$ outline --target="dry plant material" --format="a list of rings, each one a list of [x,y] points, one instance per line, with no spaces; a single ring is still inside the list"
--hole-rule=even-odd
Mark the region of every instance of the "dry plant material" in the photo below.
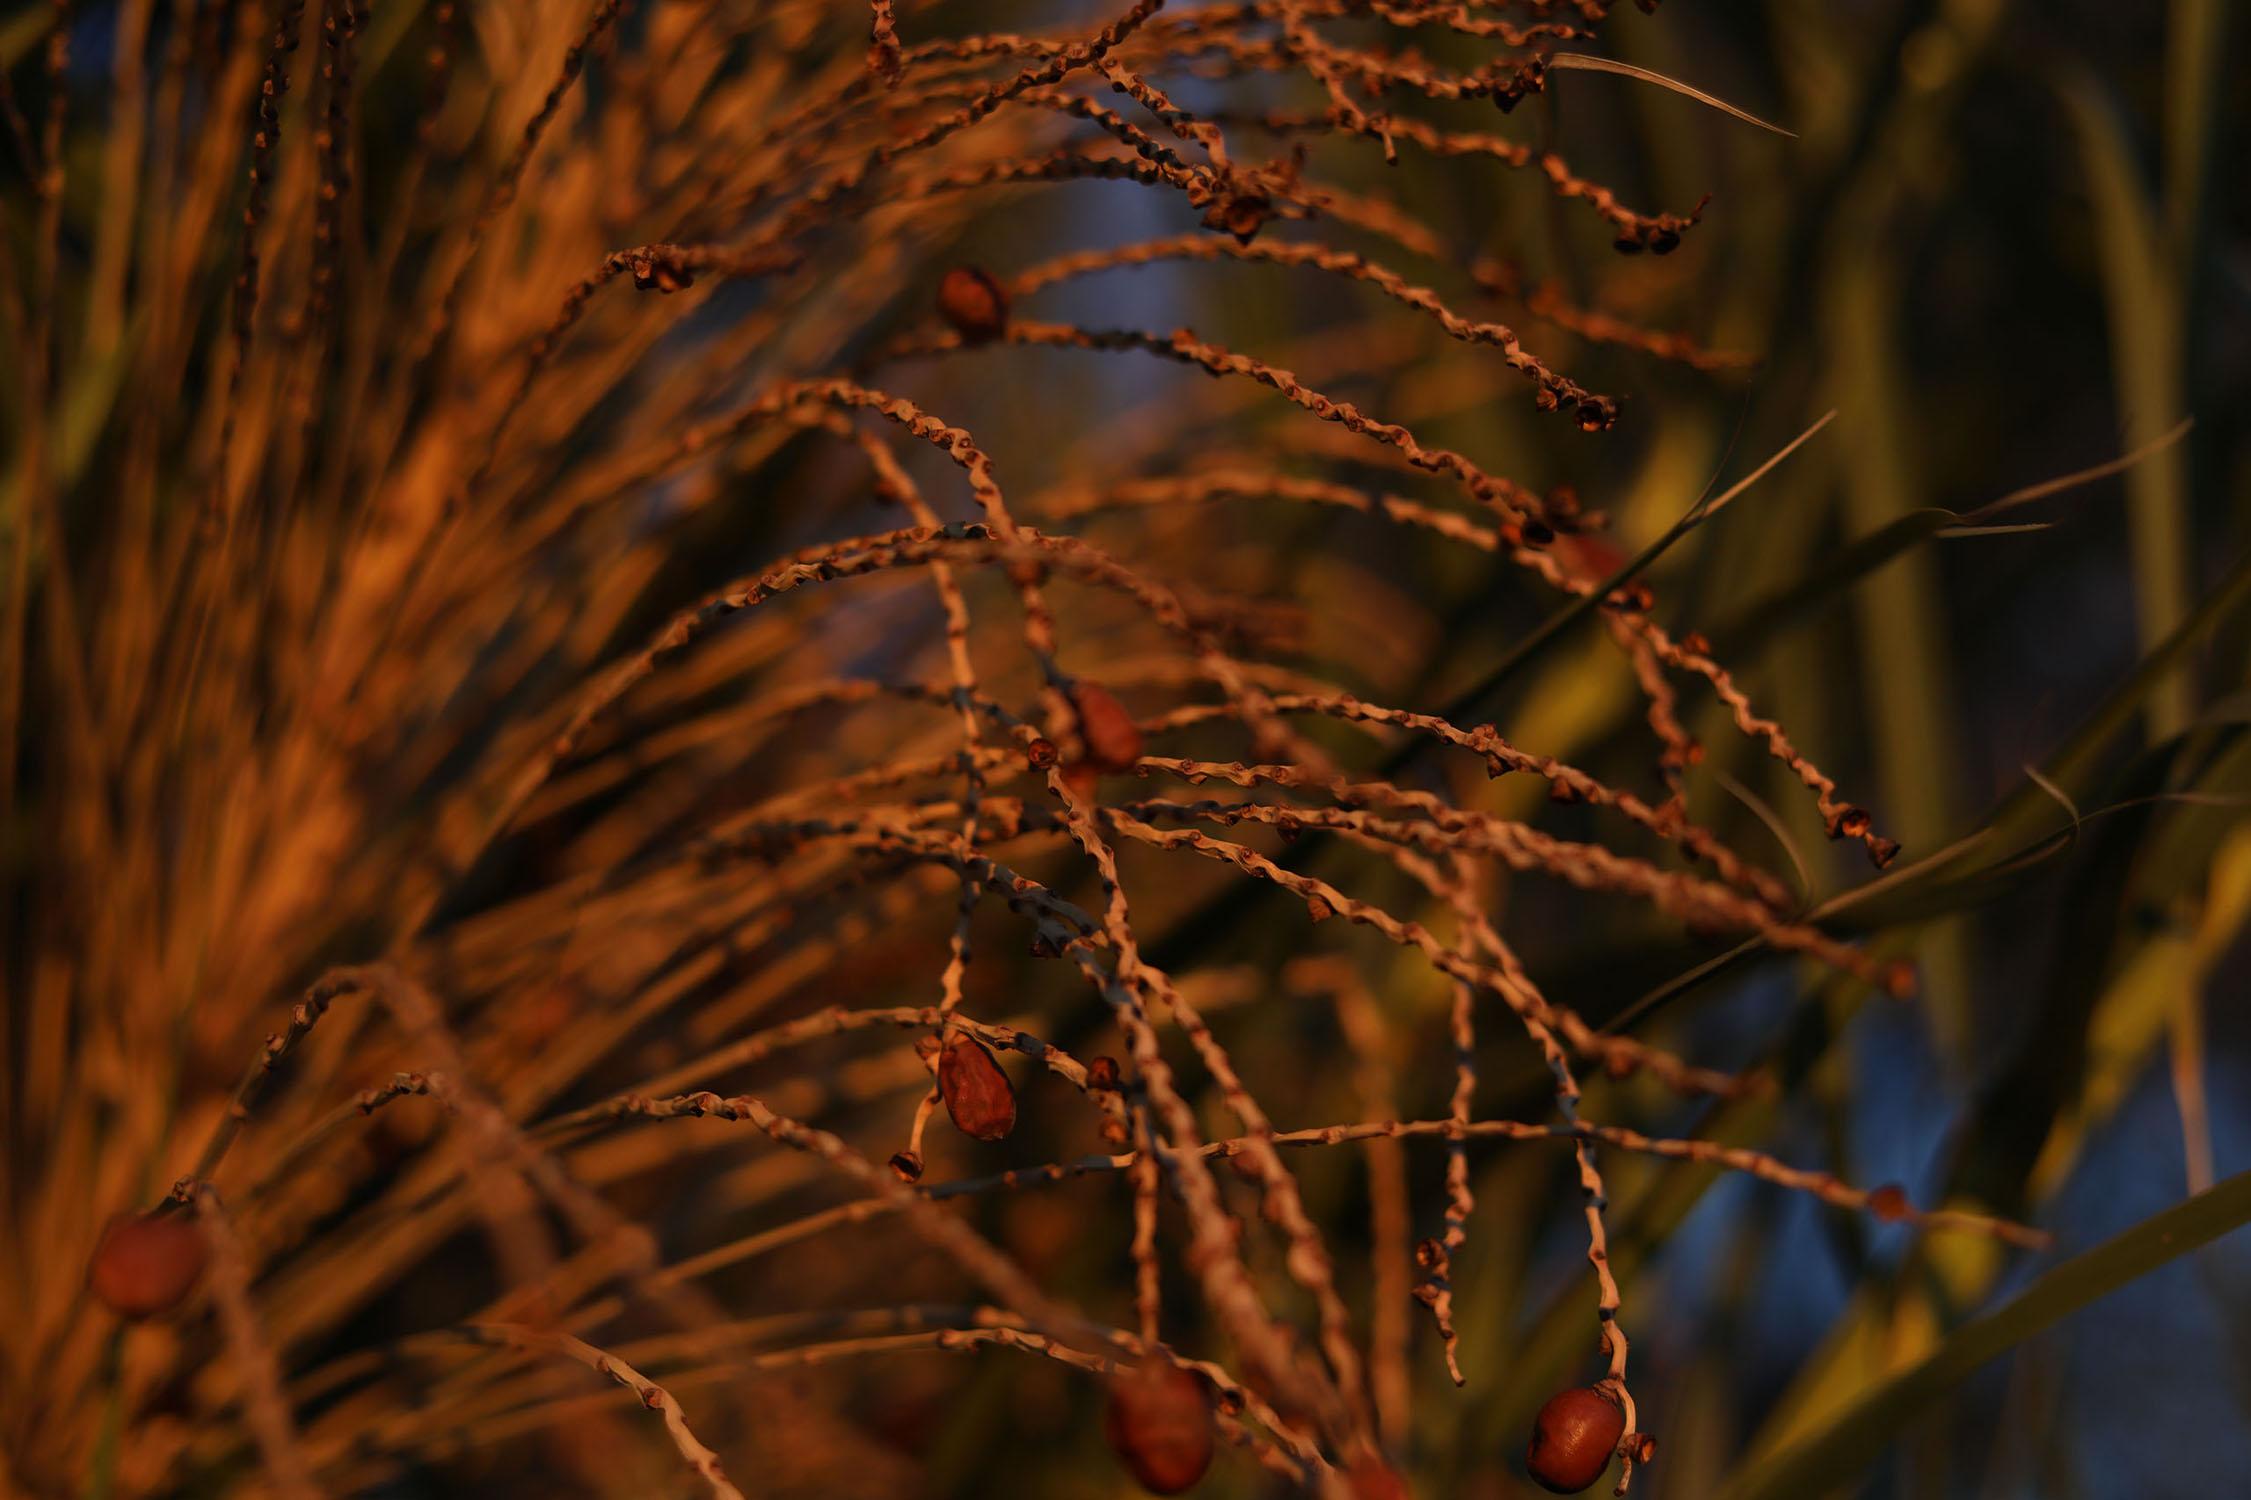
[[[118,1215],[104,1230],[88,1268],[88,1285],[96,1299],[111,1311],[130,1320],[143,1320],[172,1310],[185,1301],[199,1283],[209,1262],[209,1248],[204,1236],[186,1213],[156,1213]]]
[[[937,1067],[940,1091],[949,1115],[956,1127],[974,1139],[989,1142],[1003,1138],[1015,1127],[1016,1103],[1013,1087],[991,1052],[972,1036],[957,1034],[945,1042],[938,1055]],[[919,1174],[919,1157],[913,1164]]]
[[[1203,1382],[1187,1369],[1164,1359],[1153,1357],[1111,1378],[1104,1420],[1107,1440],[1136,1480],[1153,1494],[1176,1495],[1198,1484],[1210,1466],[1216,1443],[1211,1403]]]
[[[1566,1390],[1546,1401],[1536,1416],[1525,1462],[1530,1476],[1553,1493],[1575,1493],[1591,1487],[1605,1472],[1625,1433],[1625,1416],[1617,1402],[1601,1387]]]
[[[977,266],[950,269],[940,284],[937,300],[940,314],[966,344],[984,344],[1002,336],[1007,329],[1010,301],[1007,291],[990,273]]]
[[[1082,680],[1072,685],[1071,696],[1088,764],[1105,774],[1132,770],[1144,751],[1143,733],[1116,697],[1101,685]]]
[[[1602,1158],[1618,1152],[1740,1170],[1845,1211],[2035,1244],[2038,1233],[1965,1213],[1918,1213],[1899,1191],[1659,1129],[1629,1087],[1587,1105],[1588,1075],[1655,1081],[1657,1096],[1741,1098],[1762,1081],[1608,1033],[1520,952],[1488,899],[1501,878],[1548,881],[1631,919],[1754,938],[1860,982],[1894,982],[1867,953],[1806,920],[1792,891],[1693,817],[1678,697],[1708,686],[1752,750],[1882,864],[1896,850],[1689,632],[1676,640],[1646,580],[1600,609],[1617,664],[1645,700],[1663,786],[1607,780],[1412,698],[1436,659],[1376,660],[1436,616],[1348,551],[1370,527],[1539,593],[1583,597],[1625,558],[1569,486],[1544,490],[1437,442],[1403,375],[1443,366],[1448,401],[1520,403],[1533,429],[1578,446],[1622,402],[1465,299],[1514,298],[1627,359],[1714,372],[1742,359],[1565,304],[1358,166],[1420,157],[1519,172],[1604,247],[1664,253],[1700,223],[1628,204],[1551,149],[1421,115],[1489,99],[1504,113],[1546,87],[1555,50],[1608,24],[1607,2],[1361,5],[1312,0],[1168,10],[1131,0],[1053,30],[925,35],[930,12],[854,7],[538,2],[475,14],[449,0],[381,30],[382,65],[354,72],[369,13],[347,0],[239,26],[196,6],[120,9],[113,78],[71,60],[63,24],[49,44],[43,130],[1,185],[27,254],[11,319],[22,375],[0,600],[0,822],[15,864],[0,905],[11,1055],[0,1207],[47,1230],[0,1263],[0,1396],[36,1390],[38,1420],[0,1428],[6,1473],[32,1494],[77,1493],[115,1442],[117,1497],[461,1488],[460,1464],[615,1494],[600,1443],[552,1442],[589,1399],[575,1361],[617,1386],[592,1398],[661,1413],[677,1464],[733,1495],[716,1448],[756,1455],[761,1492],[783,1496],[908,1493],[916,1481],[837,1416],[745,1373],[895,1352],[1004,1348],[1109,1384],[1105,1429],[1122,1462],[1158,1493],[1196,1483],[1217,1437],[1297,1488],[1400,1500],[1404,1478],[1375,1455],[1402,1430],[1411,1298],[1459,1379],[1452,1270],[1473,1232],[1470,1148],[1568,1152],[1595,1290],[1587,1326],[1610,1362],[1578,1425],[1535,1441],[1535,1473],[1635,1426],[1621,1294],[1609,1271]],[[1279,1118],[1356,1059],[1239,1051],[1225,1007],[1279,1008],[1265,975],[1220,965],[1196,918],[1255,886],[1346,967],[1417,964],[1451,1005],[1362,1007],[1363,1046],[1444,1058],[1435,1078],[1407,1074],[1356,1122]],[[1048,1282],[949,1201],[1026,1195],[1075,1178],[1112,1185],[1133,1331],[1095,1321],[1117,1288]],[[1259,319],[1258,348],[1217,330],[1074,322],[1107,303],[1085,277],[1354,285],[1355,321]],[[1386,1199],[1383,1241],[1301,1187],[1291,1158],[1364,1142],[1447,1154],[1444,1197]],[[1179,231],[1051,254],[1026,201],[1066,187],[1163,199]],[[1031,433],[1056,487],[1037,493],[1003,381],[977,373],[1106,360],[1109,391]],[[119,1384],[103,1373],[114,1321],[179,1307],[206,1268],[225,1337],[153,1341]],[[483,1246],[490,1303],[450,1327],[365,1331]],[[1505,1036],[1544,1069],[1536,1118],[1477,1119],[1478,1064]],[[942,1102],[956,1128],[1011,1140],[992,1176],[929,1182],[923,1128]],[[946,1305],[898,1304],[896,1261],[872,1220],[910,1225],[965,1292]],[[180,1122],[202,1122],[178,1212],[116,1220],[131,1183],[178,1172]],[[1018,1131],[1008,1051],[1077,1111],[1046,1140]],[[1475,774],[1535,779],[1594,830],[1551,833]],[[1191,1319],[1229,1365],[1138,1359]],[[796,1248],[824,1274],[712,1279]],[[1005,1021],[979,1014],[973,971],[1024,997]],[[973,230],[1028,269],[952,265]],[[701,1388],[714,1447],[688,1428],[674,1391]],[[1370,1270],[1390,1306],[1362,1353]]]

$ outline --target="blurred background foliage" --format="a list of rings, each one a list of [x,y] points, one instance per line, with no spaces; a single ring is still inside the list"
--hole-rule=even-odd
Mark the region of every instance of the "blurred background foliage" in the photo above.
[[[1635,1480],[1649,1497],[2167,1497],[2229,1493],[2251,1469],[2251,1246],[2242,1173],[2251,1163],[2251,736],[2251,25],[2223,0],[1672,1],[1603,26],[1604,54],[1700,88],[1790,132],[1779,135],[1630,77],[1561,70],[1504,125],[1649,212],[1710,204],[1670,256],[1619,255],[1606,225],[1501,164],[1324,144],[1323,181],[1397,199],[1460,261],[1491,258],[1482,288],[1439,260],[1411,268],[1625,407],[1614,430],[1584,436],[1531,409],[1513,375],[1344,280],[1226,264],[1119,268],[1043,293],[1045,314],[1093,326],[1194,327],[1543,490],[1570,485],[1632,552],[1834,408],[1832,425],[1650,566],[1662,622],[1693,630],[1906,852],[1874,883],[1858,846],[1830,843],[1789,773],[1733,735],[1707,695],[1684,705],[1709,754],[1686,783],[1696,817],[1798,884],[1830,927],[1919,966],[1915,1000],[1521,879],[1489,893],[1528,967],[1584,1013],[1722,1067],[1771,1066],[1788,1086],[1776,1097],[1686,1105],[1643,1083],[1589,1083],[1590,1113],[1740,1144],[2055,1230],[2041,1258],[1846,1218],[1766,1184],[1687,1164],[1619,1159],[1611,1169],[1612,1253],[1637,1339],[1635,1392],[1661,1453]],[[1657,784],[1633,673],[1590,614],[1521,649],[1560,605],[1496,559],[1361,516],[1259,499],[1166,511],[1086,510],[1083,533],[1159,559],[1183,596],[1260,600],[1242,636],[1370,697],[1496,724],[1510,742],[1646,791]],[[1283,1129],[1359,1117],[1386,1091],[1403,1119],[1442,1116],[1451,1082],[1441,976],[1357,929],[1309,927],[1273,893],[1201,868],[1145,890],[1135,914],[1156,962],[1214,973],[1224,1038]],[[1456,1392],[1415,1308],[1408,1471],[1419,1495],[1488,1500],[1529,1492],[1518,1461],[1532,1411],[1594,1370],[1576,1180],[1562,1154],[1490,1144],[1475,1151],[1478,1215],[1454,1276],[1467,1387]],[[1260,451],[1286,467],[1404,487],[1256,391],[1134,356],[1010,347],[900,365],[882,381],[977,434],[1016,491],[1045,495]],[[994,1350],[913,1357],[837,1399],[917,1494],[1121,1495],[1081,1376]],[[933,218],[848,295],[855,315],[803,342],[850,364],[924,321],[938,275],[964,261],[1007,275],[1059,252],[1194,228],[1192,209],[1125,183],[1070,182],[997,214]],[[687,504],[596,637],[637,641],[693,593],[807,543],[899,523],[865,497],[821,507],[838,453],[798,436],[755,469],[756,505]],[[1129,1206],[1098,1182],[982,1205],[978,1222],[1050,1282],[1101,1306],[1125,1305]],[[430,20],[418,0],[377,0],[364,33],[358,126],[369,202],[395,184]],[[975,973],[987,1006],[1086,1056],[1117,1043],[994,915]],[[819,1001],[922,1001],[949,912],[941,895],[920,927],[898,913],[821,981]],[[731,1306],[777,1305],[874,1281],[906,1300],[927,1277],[875,1248],[861,1256],[811,1246],[716,1287]],[[463,920],[590,858],[605,806],[517,838],[448,901]],[[1304,1189],[1372,1321],[1364,1274],[1379,1225],[1359,1156],[1305,1153]],[[931,663],[937,615],[873,611],[826,621],[818,650],[866,670]],[[1456,799],[1586,837],[1593,813],[1545,804],[1541,786],[1423,757],[1402,770]],[[115,405],[166,399],[88,358],[60,408],[65,473],[84,469]],[[1540,310],[1555,301],[1683,335],[1743,362],[1702,371],[1575,335]],[[335,1346],[459,1314],[452,1259],[371,1297]],[[906,38],[1101,22],[1093,9],[951,1],[906,12]],[[387,1494],[503,1493],[537,1465],[504,1444],[394,1478]],[[1537,1116],[1548,1086],[1528,1046],[1496,1034],[1482,1058],[1478,1115]],[[73,109],[98,120],[118,8],[71,6]],[[1325,955],[1347,956],[1396,1026],[1369,1044],[1322,1006]],[[22,6],[0,23],[0,59],[36,121],[49,8]],[[95,254],[98,130],[73,133],[65,254]],[[1304,81],[1178,82],[1199,113],[1305,104]],[[29,814],[3,830],[20,943],[42,852]],[[653,1031],[613,1084],[712,1042],[691,1019]],[[744,307],[720,295],[666,337],[664,358],[708,346]],[[1411,1154],[1408,1216],[1427,1234],[1444,1196],[1438,1152]],[[89,486],[65,486],[66,528],[93,550],[105,524]],[[1315,847],[1302,866],[1364,887],[1382,878],[1349,850]],[[1449,128],[1494,129],[1490,101],[1412,107]],[[34,221],[15,177],[7,226],[19,268],[34,263]],[[374,917],[307,947],[326,960],[388,933]],[[1221,1466],[1198,1494],[1262,1494],[1250,1465]],[[2133,453],[2132,466],[2049,495],[2025,490]],[[866,14],[842,4],[813,24],[858,47]],[[891,1130],[913,1078],[839,1088],[887,1101]],[[1065,646],[1101,662],[1109,627],[1086,617]],[[1314,225],[1326,242],[1398,256],[1345,224]],[[1468,67],[1475,43],[1421,36],[1436,61]],[[273,1014],[207,1043],[239,1060]],[[598,57],[586,115],[622,106]],[[907,467],[937,490],[944,460],[912,453]],[[630,1210],[688,1229],[660,1194]]]

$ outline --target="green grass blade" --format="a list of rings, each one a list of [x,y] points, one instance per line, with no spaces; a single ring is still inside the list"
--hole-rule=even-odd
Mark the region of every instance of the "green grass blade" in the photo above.
[[[1958,1328],[1926,1360],[1870,1393],[1823,1428],[1736,1478],[1720,1492],[1720,1500],[1795,1500],[1822,1495],[1850,1482],[1919,1414],[1977,1368],[2086,1305],[2194,1249],[2251,1222],[2251,1173],[2246,1171],[2156,1215],[2095,1248],[2054,1267],[2001,1307]]]
[[[2091,73],[2074,67],[2057,84],[2075,129],[2091,201],[2109,319],[2117,400],[2130,446],[2149,442],[2180,420],[2185,402],[2181,296],[2156,210],[2137,164],[2133,144],[2109,92]],[[2129,528],[2138,624],[2145,651],[2163,639],[2187,612],[2191,585],[2187,454],[2177,448],[2157,453],[2127,474]],[[2152,738],[2162,738],[2185,723],[2193,711],[2193,684],[2186,671],[2169,674],[2153,691],[2147,708]]]

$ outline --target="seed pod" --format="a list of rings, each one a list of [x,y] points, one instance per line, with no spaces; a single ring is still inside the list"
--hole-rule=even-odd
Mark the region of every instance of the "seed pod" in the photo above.
[[[1121,1087],[1121,1070],[1116,1060],[1108,1055],[1098,1055],[1087,1064],[1087,1078],[1089,1087],[1096,1090],[1115,1091]]]
[[[1371,1455],[1364,1455],[1353,1463],[1347,1474],[1347,1480],[1355,1500],[1411,1500],[1410,1492],[1404,1480],[1385,1462]]]
[[[1572,578],[1590,585],[1598,584],[1618,571],[1628,560],[1627,555],[1609,540],[1593,533],[1569,533],[1559,538],[1553,548],[1553,554]]]
[[[1230,194],[1217,200],[1208,208],[1201,221],[1205,227],[1231,234],[1240,243],[1247,244],[1255,237],[1272,212],[1271,200],[1263,193],[1251,191]]]
[[[1208,1397],[1201,1381],[1188,1370],[1153,1357],[1135,1370],[1113,1378],[1105,1414],[1105,1432],[1109,1442],[1138,1482],[1151,1493],[1174,1496],[1192,1487],[1205,1475],[1213,1456],[1215,1437]]]
[[[1005,332],[1009,315],[1009,299],[1005,290],[995,278],[979,267],[957,267],[947,273],[940,285],[937,300],[940,313],[966,343],[979,344],[991,341]]]
[[[1088,762],[1101,771],[1115,773],[1131,769],[1143,753],[1143,736],[1129,714],[1113,695],[1097,684],[1082,681],[1073,685],[1071,696]]]
[[[1905,1191],[1898,1184],[1888,1184],[1871,1191],[1868,1202],[1868,1209],[1878,1219],[1887,1223],[1910,1222],[1915,1216],[1915,1210]]]
[[[1566,1390],[1551,1398],[1538,1412],[1525,1462],[1530,1476],[1553,1493],[1577,1493],[1593,1485],[1605,1471],[1625,1429],[1622,1409],[1597,1387]]]
[[[208,1246],[202,1234],[184,1214],[119,1215],[106,1226],[90,1264],[88,1284],[98,1301],[122,1317],[138,1321],[170,1310],[185,1300],[198,1283],[208,1260]]]
[[[941,1093],[953,1123],[965,1134],[980,1141],[995,1141],[1007,1135],[1015,1123],[1016,1105],[1012,1087],[1005,1073],[982,1043],[965,1034],[958,1034],[944,1044],[938,1059],[938,1076]]]

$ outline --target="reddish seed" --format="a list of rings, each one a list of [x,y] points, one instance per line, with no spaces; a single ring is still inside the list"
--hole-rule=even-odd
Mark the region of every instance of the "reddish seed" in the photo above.
[[[1363,1455],[1348,1471],[1347,1478],[1355,1500],[1411,1500],[1411,1495],[1404,1481],[1390,1466],[1373,1456]]]
[[[1055,745],[1043,737],[1032,740],[1026,750],[1027,763],[1033,770],[1044,770],[1056,764],[1058,752]]]
[[[1016,1107],[1012,1086],[991,1053],[973,1037],[956,1034],[941,1050],[938,1063],[939,1088],[953,1123],[965,1134],[980,1141],[995,1141],[1007,1135],[1015,1123]]]
[[[1553,554],[1572,577],[1587,584],[1597,584],[1616,573],[1628,560],[1627,555],[1607,540],[1597,535],[1585,533],[1572,533],[1560,537],[1553,548]]]
[[[1005,332],[1009,315],[1009,299],[1005,290],[989,273],[978,267],[957,267],[947,273],[939,288],[937,300],[940,314],[966,342],[973,344],[988,342]]]
[[[1903,1222],[1912,1219],[1915,1211],[1904,1190],[1896,1184],[1887,1184],[1876,1189],[1869,1195],[1868,1210],[1880,1220],[1889,1223]]]
[[[1087,1079],[1089,1087],[1096,1090],[1115,1091],[1120,1087],[1121,1078],[1120,1067],[1115,1059],[1106,1055],[1100,1055],[1091,1060],[1087,1067]]]
[[[184,1214],[164,1215],[125,1215],[114,1219],[106,1226],[89,1267],[89,1286],[96,1298],[112,1311],[125,1318],[138,1320],[171,1310],[186,1299],[201,1278],[209,1255],[205,1238]]]
[[[903,1181],[911,1183],[919,1180],[925,1170],[922,1158],[915,1152],[903,1150],[891,1156],[889,1164],[897,1176]]]
[[[1538,1413],[1526,1458],[1527,1471],[1535,1481],[1554,1493],[1579,1493],[1594,1484],[1605,1471],[1625,1429],[1622,1410],[1597,1388],[1567,1390],[1551,1398]]]
[[[1131,769],[1142,755],[1143,734],[1117,699],[1100,685],[1083,681],[1074,684],[1071,696],[1088,762],[1100,771],[1116,773]]]
[[[1153,1358],[1134,1370],[1116,1377],[1111,1384],[1104,1422],[1107,1439],[1136,1480],[1147,1490],[1158,1495],[1177,1495],[1195,1485],[1207,1472],[1214,1452],[1214,1430],[1209,1401],[1202,1382],[1187,1370]]]

